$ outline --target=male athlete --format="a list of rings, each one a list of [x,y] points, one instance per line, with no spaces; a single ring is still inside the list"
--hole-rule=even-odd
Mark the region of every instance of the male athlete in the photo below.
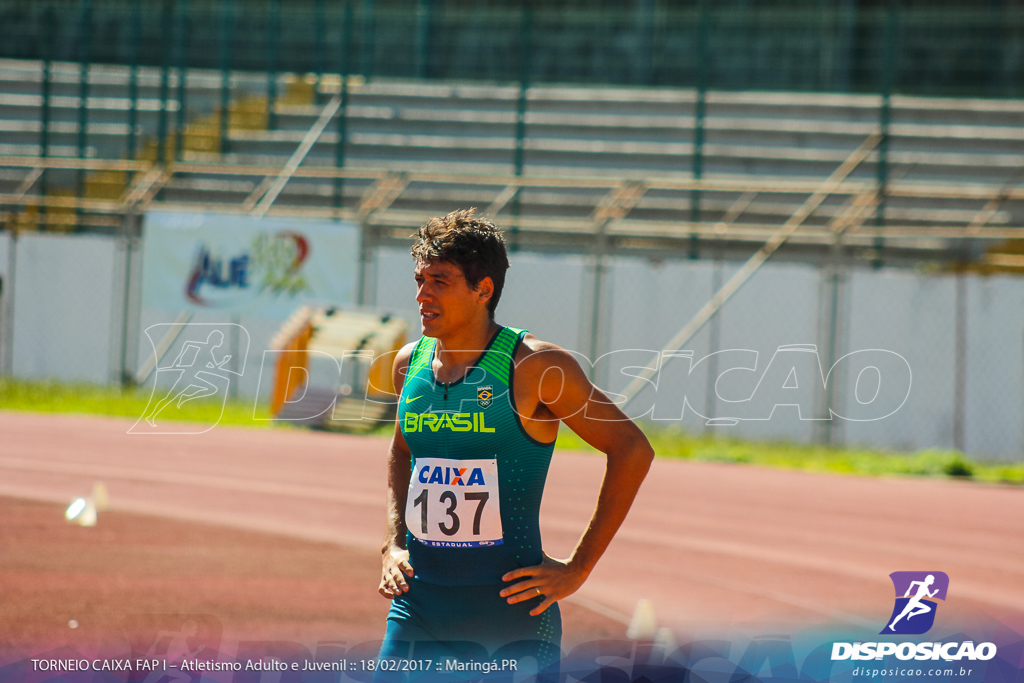
[[[383,569],[379,592],[392,601],[380,660],[438,658],[477,659],[533,657],[541,669],[559,658],[561,624],[557,601],[574,593],[585,581],[623,521],[652,461],[653,451],[643,433],[588,378],[571,354],[524,331],[500,325],[493,319],[509,265],[501,231],[469,210],[435,218],[419,229],[413,249],[422,338],[399,351],[392,373],[399,395],[398,416],[389,454],[386,532],[382,549]],[[558,560],[543,553],[538,521],[542,492],[560,421],[607,456],[606,471],[593,517],[570,557]]]

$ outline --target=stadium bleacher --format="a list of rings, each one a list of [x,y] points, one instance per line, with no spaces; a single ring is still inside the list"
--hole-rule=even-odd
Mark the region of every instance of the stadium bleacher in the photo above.
[[[374,227],[379,242],[453,206],[476,205],[517,228],[517,239],[585,251],[596,234],[610,235],[621,249],[685,250],[692,235],[739,243],[763,241],[793,214],[827,177],[880,128],[881,96],[869,95],[713,91],[707,94],[699,149],[695,144],[697,94],[693,89],[539,86],[528,88],[519,139],[519,86],[352,78],[347,83],[343,169],[337,172],[340,130],[333,123],[320,135],[270,211],[351,218]],[[179,92],[176,70],[168,70],[166,107],[161,105],[161,69],[137,69],[135,162],[125,163],[129,152],[130,72],[127,67],[94,65],[89,68],[85,137],[79,136],[81,71],[78,63],[52,63],[50,67],[47,162],[40,161],[44,123],[43,63],[5,59],[0,62],[0,202],[24,224],[25,206],[79,207],[63,224],[85,229],[116,230],[126,197],[161,205],[235,211],[252,208],[316,122],[326,102],[340,91],[341,78],[281,74],[275,91],[282,95],[268,107],[266,73],[231,72],[229,84],[231,116],[222,141],[219,120],[222,73],[189,69],[186,80],[183,140],[177,143]],[[818,207],[790,241],[814,252],[831,242],[835,222],[844,217],[843,243],[870,250],[880,235],[891,252],[963,253],[963,237],[996,243],[1016,235],[1009,227],[1024,225],[1024,128],[1019,127],[1024,101],[891,97],[886,154],[884,220],[875,219],[881,144]],[[156,160],[161,115],[165,120],[167,158],[181,157],[143,193],[128,185]],[[81,156],[93,165],[81,203],[73,199],[77,174],[65,160]],[[64,168],[46,171],[48,199],[38,196],[41,166]],[[699,151],[700,181],[696,179],[694,157]],[[268,128],[270,109],[277,126]]]

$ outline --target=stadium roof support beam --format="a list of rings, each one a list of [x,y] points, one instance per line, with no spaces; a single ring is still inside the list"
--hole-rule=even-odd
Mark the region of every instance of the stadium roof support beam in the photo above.
[[[595,208],[591,218],[594,223],[596,232],[603,232],[605,227],[610,221],[623,219],[640,201],[648,189],[648,185],[642,181],[625,181],[614,187],[603,197]]]
[[[516,196],[520,188],[519,183],[515,181],[504,187],[485,210],[484,215],[494,217]]]
[[[112,214],[118,214],[122,212],[122,204],[115,200],[82,198],[59,196],[52,196],[5,194],[0,194],[0,205],[23,206],[30,203],[41,207],[74,209]]]
[[[342,102],[341,94],[334,96],[324,107],[318,119],[303,138],[299,146],[283,168],[252,212],[255,217],[262,218],[273,203],[321,135],[340,107]]]
[[[251,213],[253,212],[261,197],[265,195],[267,191],[273,182],[273,175],[266,175],[261,180],[241,204],[241,210],[246,213]]]
[[[970,237],[979,237],[980,229],[990,222],[1003,203],[1009,199],[1014,189],[1020,187],[1019,177],[1015,181],[1006,185],[986,203],[985,207],[979,211],[966,228],[965,233]]]
[[[31,168],[15,191],[14,196],[13,204],[20,204],[24,201],[24,197],[40,177],[44,171],[43,166],[36,166]]]
[[[730,225],[735,222],[738,218],[751,204],[759,193],[755,191],[746,191],[732,203],[720,222],[716,223],[716,232],[723,232]]]
[[[152,165],[148,162],[138,161],[86,158],[26,156],[17,155],[0,156],[0,167],[41,167],[45,169],[78,170],[92,170],[135,171],[146,170]]]
[[[867,212],[876,205],[877,197],[877,191],[867,191],[851,198],[846,208],[832,222],[830,226],[834,244],[841,245],[842,237],[848,229],[859,227],[867,216]]]
[[[132,186],[127,189],[122,203],[126,211],[132,211],[140,207],[145,207],[153,199],[160,188],[170,180],[173,172],[165,168],[153,165],[144,173],[138,174]]]
[[[764,243],[809,195],[820,190],[821,180],[735,175],[719,176],[696,181],[680,177],[647,177],[632,180],[644,184],[643,215],[609,213],[603,236],[595,220],[594,194],[599,198],[598,207],[608,207],[625,182],[621,178],[583,175],[514,177],[509,174],[481,174],[473,172],[298,166],[291,175],[310,180],[284,203],[280,197],[267,212],[314,218],[342,218],[362,223],[384,242],[393,239],[393,233],[422,223],[423,213],[415,208],[420,200],[436,203],[469,195],[494,215],[505,209],[513,196],[527,188],[541,190],[529,198],[534,205],[520,235],[529,249],[594,255],[597,240],[608,239],[607,248],[639,255],[679,254],[682,242],[694,232],[702,239],[720,241],[732,258],[746,260],[750,243]],[[0,223],[19,225],[16,212],[30,206],[78,210],[77,224],[107,232],[124,216],[158,206],[167,209],[231,213],[240,211],[239,200],[253,194],[252,178],[272,180],[282,174],[281,166],[183,162],[164,167],[149,162],[14,155],[0,157]],[[967,239],[989,242],[1023,238],[1024,230],[1019,223],[1024,186],[1014,181],[1000,186],[899,180],[893,173],[887,195],[910,200],[880,233],[906,258],[963,259],[951,242]],[[33,174],[51,169],[125,172],[129,177],[129,187],[116,199],[39,194],[39,179],[29,182]],[[815,209],[813,218],[787,239],[785,252],[803,261],[832,243],[832,232],[824,222],[842,214],[847,205],[824,204]],[[679,193],[698,188],[716,194],[721,217],[692,226],[673,219]],[[323,187],[328,180],[340,177],[357,180],[366,187],[358,206],[340,210],[322,205]],[[867,249],[879,230],[856,220],[843,229],[843,248]],[[873,183],[850,175],[834,188],[832,199],[856,197],[875,188]],[[65,212],[42,213],[34,220],[54,224],[64,221]],[[962,208],[950,208],[934,200],[958,199]],[[255,197],[248,208],[253,209],[260,201]],[[921,206],[921,200],[933,200],[929,206]]]
[[[810,180],[735,176],[706,178],[699,180],[656,177],[644,179],[651,189],[683,191],[698,189],[702,191],[784,193],[815,192],[820,183]],[[514,177],[507,175],[418,171],[408,171],[409,181],[417,181],[517,187],[610,188],[619,181],[614,178],[575,176]],[[989,199],[997,195],[1007,200],[1024,200],[1024,187],[994,189],[983,185],[948,185],[940,183],[923,183],[919,181],[900,183],[894,182],[887,192],[889,196],[948,199]],[[152,167],[152,163],[121,160],[23,156],[0,156],[0,168],[35,168],[69,170],[100,170],[144,172]],[[277,166],[233,165],[200,162],[179,162],[171,169],[173,173],[203,176],[274,176],[282,171]],[[382,169],[337,169],[321,167],[302,167],[294,170],[293,177],[314,178],[377,179],[387,172]],[[836,189],[835,194],[858,194],[872,183],[852,179]]]
[[[402,193],[411,181],[408,173],[389,173],[385,175],[367,189],[360,203],[357,216],[359,223],[367,221],[372,215],[386,210]]]
[[[721,307],[767,260],[799,227],[859,164],[864,161],[880,142],[882,136],[876,133],[869,136],[804,203],[791,217],[744,265],[666,345],[657,359],[641,371],[622,392],[627,403],[633,399],[650,379],[658,372],[661,358],[670,358],[664,354],[679,351]]]

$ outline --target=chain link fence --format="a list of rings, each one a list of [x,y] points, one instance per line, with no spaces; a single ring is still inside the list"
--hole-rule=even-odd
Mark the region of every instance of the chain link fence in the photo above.
[[[986,458],[1018,459],[1024,449],[1024,434],[1019,417],[1024,409],[1024,281],[1013,277],[843,267],[834,293],[831,264],[768,263],[669,361],[659,355],[667,341],[699,311],[741,265],[735,261],[611,258],[603,265],[607,272],[598,308],[594,309],[593,260],[577,256],[555,256],[515,253],[497,315],[497,321],[527,329],[576,353],[600,386],[621,401],[621,392],[642,367],[661,357],[660,376],[625,407],[628,414],[661,426],[676,426],[692,433],[713,432],[759,440],[830,443],[894,450],[955,449]],[[377,253],[375,305],[404,317],[417,329],[412,260],[407,252],[391,249]]]

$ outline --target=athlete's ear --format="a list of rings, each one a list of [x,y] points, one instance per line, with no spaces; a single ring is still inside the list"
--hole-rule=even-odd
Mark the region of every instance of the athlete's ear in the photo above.
[[[494,295],[494,287],[493,280],[488,276],[481,279],[476,286],[475,291],[479,297],[481,303],[486,303]]]

